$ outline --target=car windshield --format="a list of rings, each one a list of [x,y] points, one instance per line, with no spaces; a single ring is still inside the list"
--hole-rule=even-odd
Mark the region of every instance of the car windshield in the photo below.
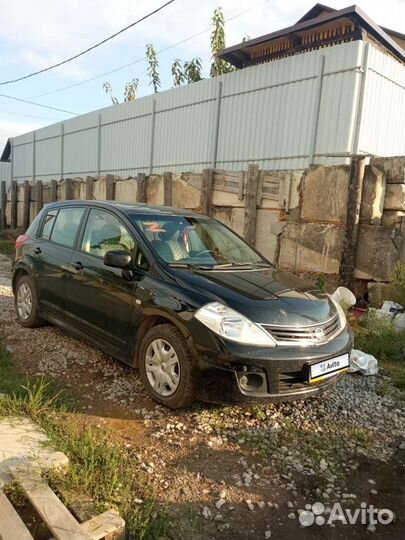
[[[192,216],[183,216],[141,215],[130,215],[131,220],[139,227],[149,241],[152,248],[164,261],[174,266],[194,266],[210,268],[245,265],[266,265],[270,264],[260,256],[247,244],[222,224],[214,219]]]

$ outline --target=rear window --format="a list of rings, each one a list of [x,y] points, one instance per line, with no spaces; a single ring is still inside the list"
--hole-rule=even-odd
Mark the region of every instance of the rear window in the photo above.
[[[47,213],[44,226],[43,228],[42,237],[63,245],[69,247],[74,247],[75,240],[85,209],[83,208],[72,208],[62,208],[58,210],[52,210]]]

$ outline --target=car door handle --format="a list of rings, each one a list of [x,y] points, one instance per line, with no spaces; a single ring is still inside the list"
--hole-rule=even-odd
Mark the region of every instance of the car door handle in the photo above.
[[[84,269],[84,265],[79,261],[77,262],[76,262],[72,264],[73,268],[74,268],[79,271],[80,270]]]
[[[33,247],[33,252],[36,254],[40,254],[42,251],[40,247],[35,247],[34,249]]]

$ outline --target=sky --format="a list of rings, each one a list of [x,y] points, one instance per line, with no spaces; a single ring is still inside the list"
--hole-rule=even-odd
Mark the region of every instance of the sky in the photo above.
[[[203,60],[204,76],[208,76],[210,63],[209,39],[210,33],[210,21],[215,7],[222,6],[226,20],[226,34],[227,46],[237,44],[246,36],[253,38],[292,25],[315,4],[315,0],[176,0],[165,9],[104,45],[78,59],[56,69],[20,82],[0,86],[0,93],[80,114],[111,105],[110,99],[105,93],[102,86],[105,81],[110,82],[115,95],[122,101],[124,83],[136,77],[140,80],[138,96],[148,95],[152,90],[146,72],[145,45],[152,42],[157,51],[171,47],[158,55],[162,91],[172,87],[171,66],[173,59],[187,60],[198,56]],[[162,5],[166,0],[37,0],[0,0],[1,23],[0,42],[0,82],[19,77],[60,61],[83,50]],[[8,137],[15,136],[72,117],[72,115],[27,104],[0,97],[0,154]],[[405,33],[405,0],[359,0],[358,5],[378,24]],[[339,9],[352,4],[351,0],[323,0],[327,5]],[[103,74],[129,63],[133,64],[108,75]],[[177,43],[195,34],[200,34],[182,43]]]

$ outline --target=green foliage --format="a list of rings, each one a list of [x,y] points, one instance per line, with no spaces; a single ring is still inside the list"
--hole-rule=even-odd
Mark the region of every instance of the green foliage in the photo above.
[[[111,82],[104,82],[103,84],[103,88],[106,94],[109,95],[111,100],[114,105],[119,103],[118,99],[113,95],[112,87],[110,83]]]
[[[186,78],[184,72],[184,68],[182,63],[180,59],[176,58],[173,62],[172,64],[171,71],[173,79],[173,83],[174,87],[176,87],[180,86],[186,82]]]
[[[399,332],[394,328],[393,321],[388,317],[382,317],[378,315],[373,311],[369,311],[361,320],[355,329],[356,333],[355,338],[355,348],[361,350],[374,356],[380,361],[395,362],[399,362],[404,360],[405,337],[404,332]]]
[[[212,60],[210,74],[213,77],[227,73],[236,70],[233,66],[224,60],[218,57],[219,52],[226,47],[225,28],[225,21],[223,12],[221,6],[215,9],[212,19],[212,30],[210,40]]]
[[[197,82],[203,79],[202,74],[202,62],[200,57],[196,57],[184,63],[184,72],[187,83]]]
[[[136,99],[139,82],[139,78],[135,78],[125,84],[124,91],[124,102],[133,101]],[[103,83],[103,88],[108,95],[110,96],[111,100],[114,105],[119,103],[119,100],[115,97],[113,93],[111,84],[108,82]]]
[[[0,233],[0,253],[9,256],[14,252],[15,245],[15,241],[11,240],[4,235]]]
[[[154,87],[154,93],[158,93],[160,86],[161,88],[161,83],[158,68],[159,70],[159,63],[157,57],[156,51],[154,48],[153,44],[150,43],[146,45],[146,56],[148,64],[148,68],[147,73],[151,80],[150,84]]]
[[[315,286],[319,289],[323,291],[325,291],[326,285],[326,279],[324,274],[319,274],[316,279],[315,284]]]

